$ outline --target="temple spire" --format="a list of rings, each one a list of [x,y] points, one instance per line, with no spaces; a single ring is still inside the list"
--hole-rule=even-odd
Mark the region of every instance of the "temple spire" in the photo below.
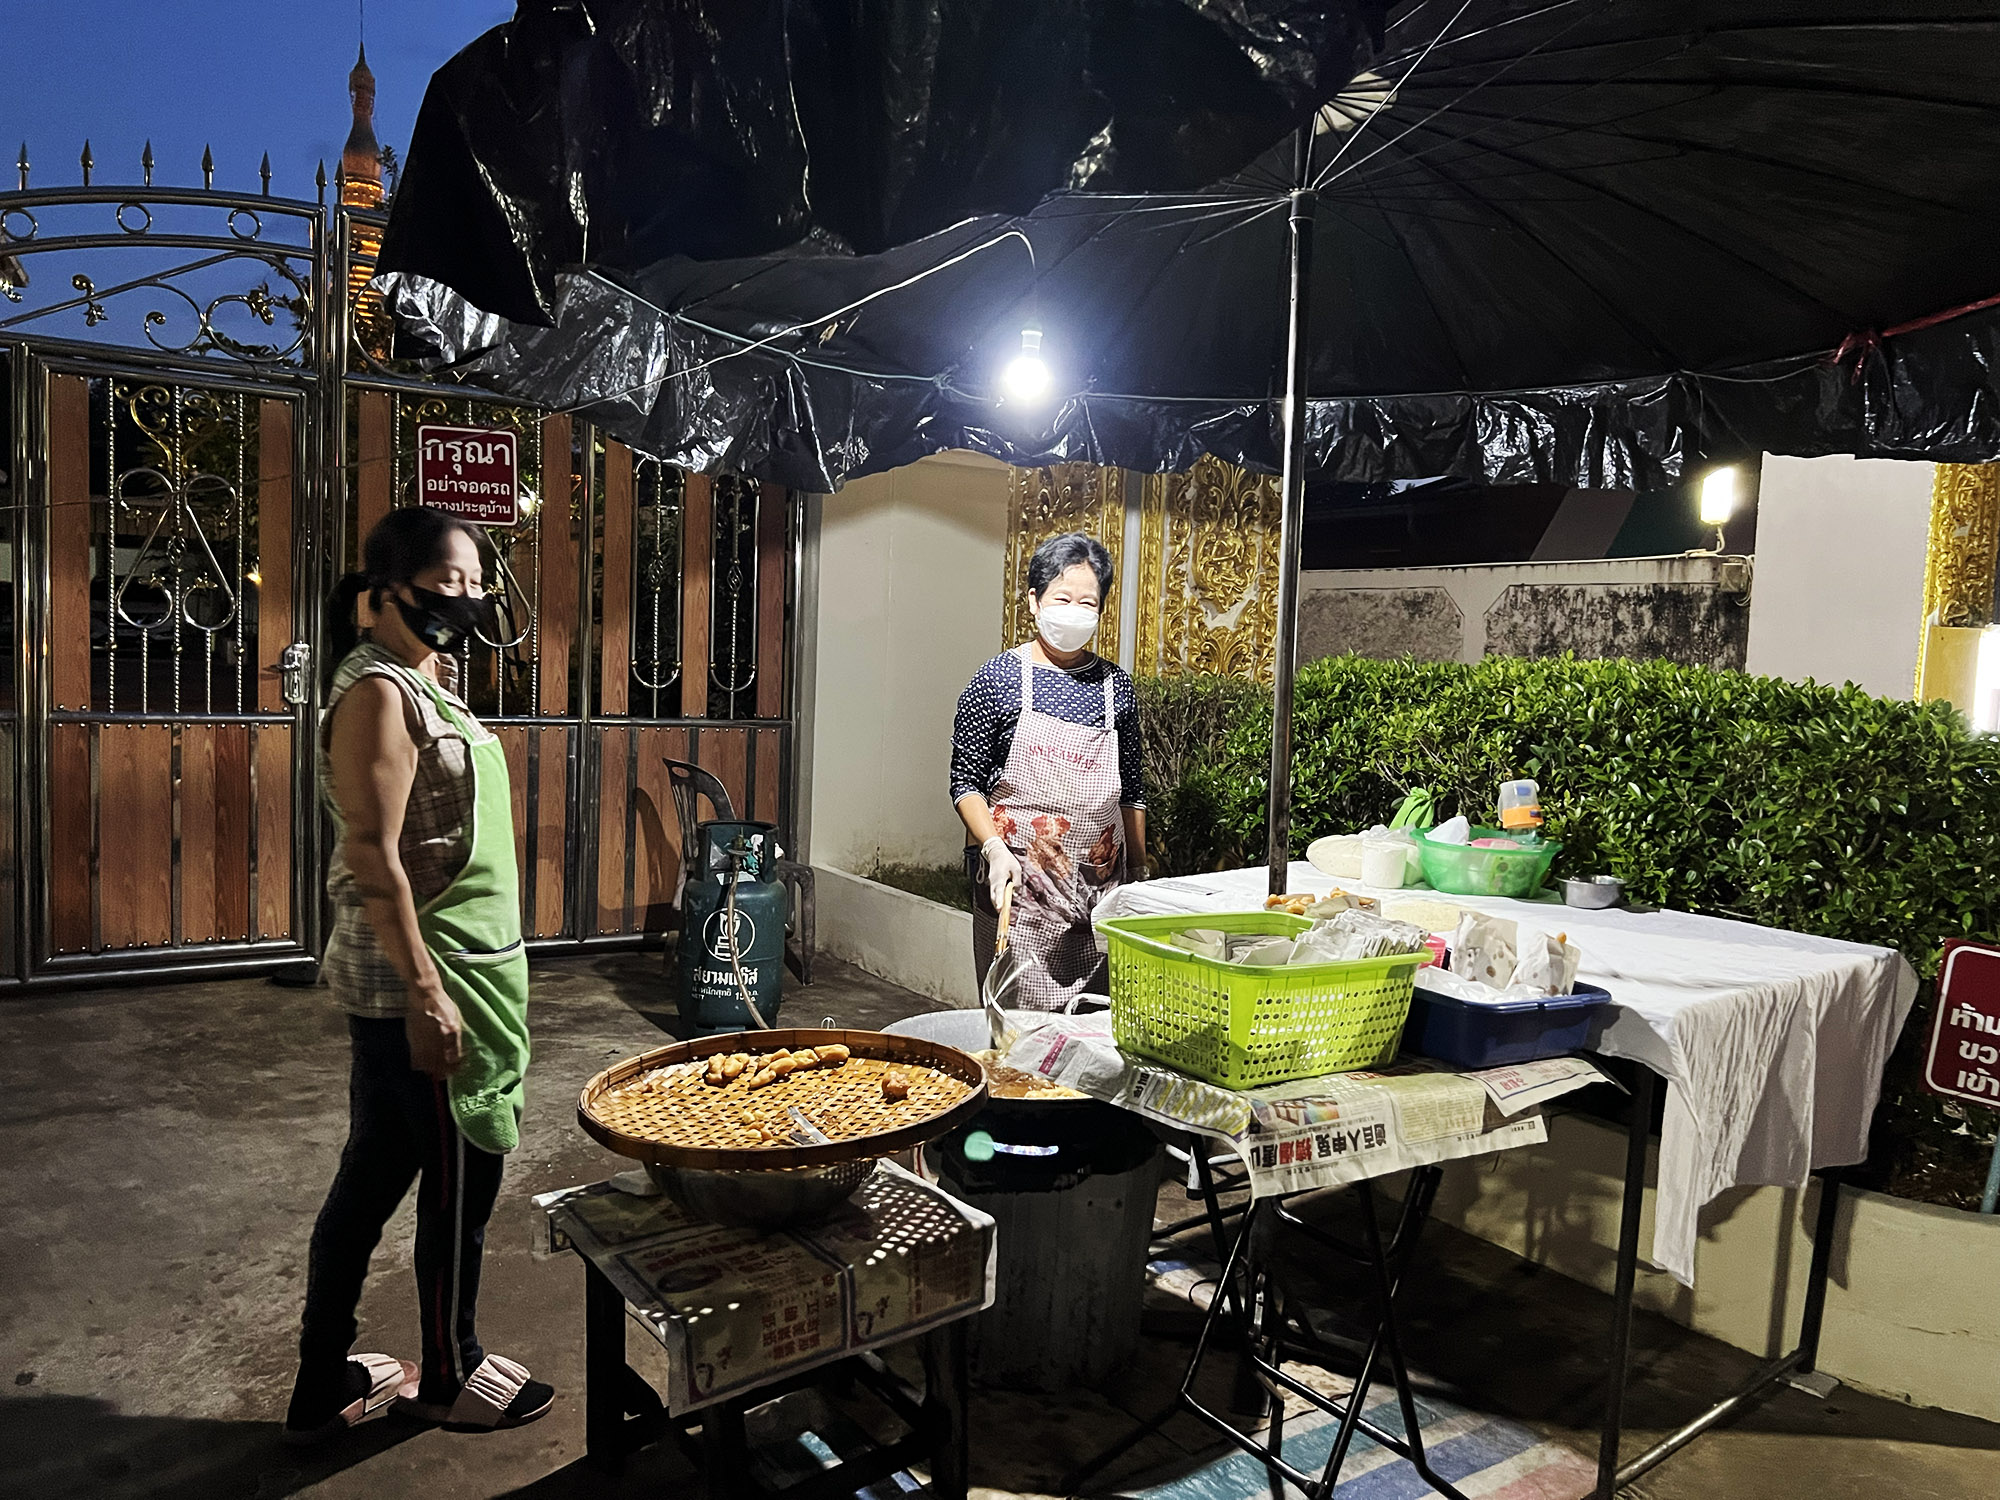
[[[349,77],[348,86],[353,113],[353,123],[342,153],[341,170],[343,178],[341,202],[363,207],[378,207],[383,199],[381,156],[373,125],[376,90],[376,79],[367,64],[363,42]]]

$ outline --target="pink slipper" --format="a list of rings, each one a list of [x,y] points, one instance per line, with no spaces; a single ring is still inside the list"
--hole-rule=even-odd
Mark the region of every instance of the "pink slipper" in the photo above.
[[[397,1410],[407,1415],[442,1425],[449,1431],[479,1432],[518,1427],[545,1415],[554,1403],[554,1388],[533,1378],[528,1368],[512,1360],[489,1354],[468,1380],[450,1407],[416,1400],[414,1392],[398,1399]]]
[[[414,1363],[378,1353],[350,1355],[350,1362],[361,1365],[370,1379],[369,1390],[314,1428],[295,1428],[288,1425],[281,1430],[281,1440],[292,1447],[316,1444],[384,1413],[397,1401],[416,1397],[419,1381],[419,1367]]]

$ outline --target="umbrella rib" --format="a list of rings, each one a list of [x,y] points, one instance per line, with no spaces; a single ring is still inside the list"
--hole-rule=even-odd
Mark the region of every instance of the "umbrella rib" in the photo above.
[[[1663,147],[1679,155],[1708,155],[1749,162],[1804,176],[1822,177],[1850,188],[1856,185],[1852,178],[1842,178],[1826,169],[1784,161],[1756,152],[1625,130],[1601,132],[1607,140],[1636,142]],[[1476,110],[1460,110],[1461,116],[1490,119],[1498,124],[1523,123],[1545,129],[1545,133],[1531,140],[1516,143],[1516,150],[1572,135],[1600,133],[1601,124],[1565,126],[1523,114],[1504,117]],[[1970,215],[1974,211],[1956,203],[1904,193],[1896,188],[1871,184],[1869,190],[1916,205]],[[1490,181],[1509,176],[1535,175],[1547,169],[1536,164],[1517,173],[1499,174],[1482,180]],[[1449,143],[1473,144],[1478,138],[1477,134],[1449,137]],[[1595,167],[1630,165],[1652,158],[1635,158],[1629,161],[1600,163]],[[1443,144],[1410,154],[1412,158],[1445,149]],[[1633,112],[1634,116],[1656,112],[1657,105]],[[1492,149],[1480,143],[1475,149],[1485,151]]]
[[[1566,257],[1531,230],[1503,206],[1480,197],[1462,185],[1447,171],[1432,163],[1426,163],[1425,168],[1456,192],[1502,217],[1554,262],[1569,274],[1576,284],[1637,342],[1646,347],[1670,369],[1678,368],[1679,362],[1676,356],[1660,344],[1655,334],[1630,320],[1622,310]]]
[[[1366,116],[1341,144],[1312,185],[1317,188],[1330,180],[1340,160],[1367,131],[1377,118],[1392,107],[1402,87],[1415,77],[1426,59],[1449,35],[1452,29],[1472,4],[1474,0],[1460,0],[1459,8],[1439,32],[1428,43],[1403,75],[1394,84],[1380,106]],[[1309,165],[1310,155],[1309,148],[1304,156]],[[1569,0],[1558,0],[1559,4]]]
[[[1538,56],[1545,42],[1509,60],[1498,71],[1484,76],[1450,100],[1430,111],[1348,167],[1345,172],[1334,172],[1338,157],[1319,178],[1316,185],[1323,188],[1342,177],[1356,172],[1395,146],[1414,130],[1456,108],[1480,92],[1496,84],[1515,68]],[[1400,82],[1381,109],[1369,117],[1371,121],[1392,106],[1401,86]],[[1561,37],[1587,18],[1579,16],[1554,34]]]
[[[1772,31],[1785,33],[1888,30],[1902,33],[1919,29],[1955,32],[1995,31],[1996,21],[1976,18],[1938,17],[1900,19],[1821,22],[1808,20],[1704,26],[1700,31],[1703,39],[1732,35],[1755,35]],[[1563,57],[1677,37],[1685,41],[1693,39],[1687,31],[1659,31],[1588,41],[1543,52],[1544,57]],[[1577,0],[1560,0],[1541,11],[1526,13],[1456,39],[1454,45],[1460,46],[1523,20],[1536,19]],[[1446,64],[1445,74],[1487,66],[1485,61]],[[1375,70],[1393,66],[1415,54],[1414,49],[1376,63]]]
[[[1419,117],[1389,140],[1349,167],[1341,176],[1351,175],[1360,171],[1416,130],[1427,127],[1447,113],[1457,112],[1473,97],[1491,87],[1506,87],[1503,81],[1508,73],[1537,57],[1538,49],[1532,50],[1508,61],[1506,65]],[[1624,80],[1638,67],[1653,60],[1649,57],[1632,68],[1578,85],[1568,97],[1606,87]],[[1566,31],[1581,23],[1584,18],[1580,17],[1565,27]]]
[[[1723,256],[1747,268],[1790,294],[1837,319],[1845,319],[1845,313],[1736,249],[1689,225],[1677,221],[1620,191],[1584,180],[1568,170],[1542,165],[1540,173],[1569,183],[1585,192],[1596,194],[1655,221],[1708,247]],[[1497,203],[1474,193],[1436,165],[1428,162],[1423,165],[1473,201],[1498,210]],[[1504,148],[1489,145],[1483,148],[1488,153],[1531,166]]]
[[[1408,243],[1388,212],[1377,207],[1377,212],[1381,215],[1396,246],[1411,268],[1412,277],[1431,312],[1435,323],[1443,336],[1453,359],[1461,385],[1470,386],[1472,382],[1469,370],[1451,325],[1445,317],[1424,277],[1418,272],[1415,257],[1411,255]]]
[[[1543,18],[1552,13],[1576,4],[1603,3],[1603,0],[1554,0],[1538,10],[1525,12],[1463,34],[1454,39],[1454,45],[1460,46],[1526,22]],[[1435,45],[1435,40],[1422,49],[1413,46],[1399,54],[1379,60],[1374,67],[1374,71],[1395,67]],[[1419,6],[1407,12],[1390,25],[1391,30],[1417,18],[1427,6]]]

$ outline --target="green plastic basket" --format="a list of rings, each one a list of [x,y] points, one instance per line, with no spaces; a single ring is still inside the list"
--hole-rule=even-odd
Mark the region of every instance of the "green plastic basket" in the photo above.
[[[1119,1048],[1211,1083],[1238,1090],[1379,1065],[1394,1057],[1411,1002],[1415,972],[1430,959],[1427,953],[1313,965],[1270,967],[1223,962],[1191,954],[1166,940],[1187,928],[1291,937],[1312,927],[1312,922],[1279,911],[1108,919],[1100,924],[1108,939],[1113,1032]]]
[[[1414,836],[1426,881],[1437,891],[1453,894],[1521,898],[1531,897],[1540,889],[1561,844],[1545,841],[1532,849],[1482,849],[1460,844],[1441,844],[1416,831]],[[1509,837],[1502,830],[1474,826],[1468,838]]]

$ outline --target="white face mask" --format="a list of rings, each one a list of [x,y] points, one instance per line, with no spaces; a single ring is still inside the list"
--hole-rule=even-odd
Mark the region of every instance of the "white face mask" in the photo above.
[[[1088,606],[1071,604],[1055,604],[1038,609],[1035,617],[1038,631],[1044,642],[1055,651],[1066,654],[1081,649],[1095,636],[1099,622],[1099,611]]]

